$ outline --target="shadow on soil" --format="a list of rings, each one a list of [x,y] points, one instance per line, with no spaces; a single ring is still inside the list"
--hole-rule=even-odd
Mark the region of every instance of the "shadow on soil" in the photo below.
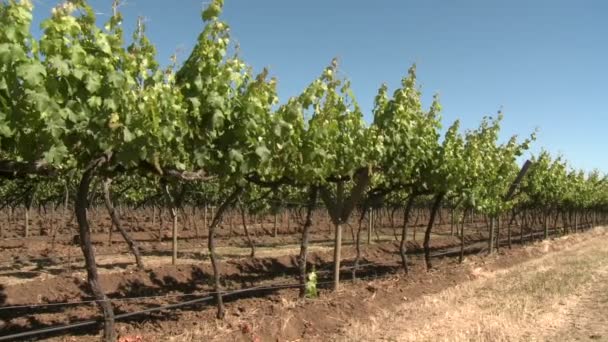
[[[3,285],[0,285],[0,305],[5,305],[6,301],[7,298],[5,292],[4,294],[5,288]]]
[[[136,272],[135,276],[125,279],[119,274],[108,280],[120,284],[107,294],[111,298],[117,298],[151,296],[167,296],[146,301],[134,302],[123,305],[117,301],[114,305],[116,314],[148,309],[162,305],[173,304],[197,298],[193,296],[180,296],[184,293],[208,293],[212,288],[212,274],[210,265],[190,265],[192,266],[172,267]],[[224,261],[221,266],[222,284],[225,289],[237,289],[275,283],[296,283],[298,274],[297,259],[294,255],[275,258],[255,258]],[[2,285],[0,285],[0,317],[4,322],[2,336],[28,331],[65,325],[66,317],[58,316],[57,320],[41,320],[31,316],[32,309],[24,308],[1,311],[1,306],[5,305],[7,298]],[[392,265],[380,265],[371,258],[361,258],[356,275],[358,279],[378,277],[401,272],[401,267],[396,263]],[[333,262],[311,254],[308,263],[308,269],[315,267],[319,276],[319,288],[331,288]],[[166,310],[153,313],[140,314],[120,321],[122,322],[161,321],[175,320],[179,318],[176,311]],[[225,303],[244,298],[263,298],[271,296],[280,289],[265,289],[225,296]],[[483,251],[487,242],[476,236],[466,240],[465,255],[477,254]],[[99,319],[101,313],[91,304],[85,304],[84,314],[68,318],[73,322]],[[460,246],[432,248],[432,258],[454,257],[460,254]],[[69,330],[70,335],[77,336],[96,334],[100,331],[101,325],[97,323],[89,326]],[[48,306],[36,307],[36,313],[62,313],[67,306],[53,306],[50,301]],[[341,279],[352,279],[354,260],[344,260]],[[394,261],[399,260],[397,247],[378,246],[376,253],[395,256]],[[408,255],[419,255],[422,249],[419,243],[408,243]],[[181,310],[198,310],[203,307],[214,305],[214,300],[199,304],[189,305]],[[35,339],[48,338],[54,336],[64,335],[66,331],[42,335]],[[87,284],[83,281],[78,287],[82,293],[89,293]],[[535,239],[537,232],[524,236],[524,242]],[[515,235],[511,242],[519,244],[521,238]],[[22,272],[25,278],[32,276],[29,272]],[[126,263],[115,267],[125,267],[133,263]],[[152,255],[166,255],[157,251]],[[506,245],[506,240],[501,240],[501,246]],[[90,300],[90,296],[81,300]]]

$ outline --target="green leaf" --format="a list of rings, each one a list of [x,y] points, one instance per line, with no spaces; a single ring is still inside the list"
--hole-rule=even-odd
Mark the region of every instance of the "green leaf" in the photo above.
[[[57,70],[58,75],[63,76],[64,76],[68,75],[70,71],[68,63],[66,62],[61,58],[57,56],[52,56],[54,57],[49,58],[49,62],[53,68]]]
[[[57,164],[61,162],[65,157],[68,153],[68,149],[65,145],[61,145],[59,146],[51,146],[51,148],[45,153],[44,154],[44,159],[50,164]]]
[[[244,160],[242,153],[240,151],[233,149],[231,149],[229,153],[229,158],[234,161],[240,163],[242,163]]]
[[[86,88],[88,92],[93,93],[97,91],[101,86],[101,78],[99,75],[95,74],[89,74],[86,80]]]
[[[73,72],[73,76],[77,79],[81,81],[84,76],[84,72],[83,70],[79,68],[75,68]]]
[[[265,146],[260,146],[256,148],[255,152],[260,158],[262,162],[266,161],[270,157],[270,153],[269,149]]]
[[[124,76],[119,73],[114,71],[114,72],[109,73],[107,76],[108,82],[112,84],[115,87],[119,87],[123,81],[124,80]]]
[[[202,15],[202,19],[205,21],[213,20],[219,16],[222,10],[223,2],[223,0],[215,0],[203,11]]]
[[[200,100],[198,98],[194,97],[189,97],[191,98],[188,98],[193,108],[198,109],[200,106]]]
[[[10,137],[14,134],[13,133],[11,129],[8,125],[3,122],[0,122],[0,135],[6,137]]]
[[[97,44],[101,51],[108,55],[112,55],[112,50],[107,40],[104,36],[102,36],[98,39]]]
[[[103,100],[103,102],[104,108],[111,111],[115,111],[119,108],[113,98],[107,98]]]
[[[46,71],[44,67],[41,63],[35,61],[30,63],[18,66],[16,70],[18,75],[21,77],[28,86],[33,86],[40,85],[44,79],[46,75]]]
[[[8,64],[16,60],[15,58],[15,54],[13,50],[14,45],[3,43],[4,44],[0,44],[0,63],[4,64]]]
[[[97,109],[101,106],[102,102],[102,99],[98,96],[92,96],[87,100],[87,104],[91,107],[95,109]]]
[[[126,127],[124,127],[123,132],[123,138],[124,142],[131,142],[135,137],[135,135]]]

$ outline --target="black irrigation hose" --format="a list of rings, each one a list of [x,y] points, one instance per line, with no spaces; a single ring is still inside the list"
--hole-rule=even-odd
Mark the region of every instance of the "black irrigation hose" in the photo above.
[[[39,335],[57,332],[88,326],[100,323],[102,320],[89,320],[87,321],[52,327],[29,331],[10,335],[0,336],[0,341],[8,341],[18,339],[26,338]],[[206,297],[200,298],[193,300],[180,303],[163,306],[147,309],[140,311],[116,315],[114,316],[115,320],[122,319],[142,314],[171,309],[212,300],[214,296],[208,296]]]
[[[4,336],[0,336],[0,342],[26,338],[34,336],[74,329],[101,323],[103,320],[89,320],[87,321],[52,327],[28,331]],[[114,316],[115,320],[123,319],[143,314],[172,309],[183,307],[210,301],[214,299],[214,296],[206,296],[204,297],[188,301],[151,308],[129,313],[119,314]],[[223,293],[223,297],[226,297],[242,293],[258,291],[294,288],[299,288],[301,284],[286,284],[281,285],[262,287],[256,287],[232,291]],[[334,283],[332,281],[316,283],[318,285]],[[352,267],[341,268],[342,270],[355,268],[354,266]],[[375,277],[375,279],[384,278],[382,277]],[[367,279],[364,277],[357,280]],[[363,265],[359,265],[358,267],[365,266]]]
[[[8,335],[0,336],[0,341],[7,341],[32,337],[34,336],[74,329],[101,323],[103,320],[90,320],[81,322],[58,326],[34,330]],[[169,310],[201,303],[210,301],[214,299],[214,296],[206,296],[204,297],[178,303],[172,304],[146,309],[139,311],[115,315],[114,318],[116,320],[123,319],[143,314],[166,310]],[[276,289],[299,288],[300,284],[287,284],[283,285],[270,287],[257,287],[244,289],[223,293],[222,297],[232,296],[238,294],[257,291]]]
[[[68,307],[92,304],[100,301],[98,300],[83,300],[85,301],[63,302],[36,304],[25,304],[10,306],[0,306],[0,311],[43,308],[58,307]],[[123,297],[113,298],[108,298],[105,300],[114,303],[119,302],[135,302],[149,300],[160,299],[179,298],[200,296],[204,294],[207,295],[212,295],[217,293],[215,292],[206,292],[204,293],[188,293],[169,295],[169,294],[149,296]],[[341,271],[352,270],[350,269],[358,268],[363,269],[370,266],[383,267],[398,267],[397,263],[365,263],[357,266],[341,267]],[[259,286],[255,289],[261,289],[268,290],[277,288],[281,288],[285,285],[271,285],[263,287]],[[323,268],[315,270],[317,274],[322,274],[333,273],[333,270],[325,270]]]
[[[47,334],[85,327],[103,322],[100,318],[99,320],[91,320],[75,323],[23,332],[9,335],[0,336],[0,342],[20,339]],[[210,295],[203,297],[187,301],[146,309],[139,311],[115,315],[113,319],[118,320],[149,313],[174,309],[210,301],[214,299],[217,292],[211,292]],[[249,292],[296,288],[300,288],[301,284],[283,284],[279,285],[261,286],[227,292],[222,292],[223,298]],[[365,277],[357,278],[357,280],[374,279],[380,279],[388,277],[386,276],[378,277]],[[323,282],[318,282],[317,286],[322,285],[333,284],[333,281],[327,281]],[[341,269],[344,270],[355,268],[356,267],[345,267]],[[355,279],[345,279],[343,282],[353,281]],[[358,265],[361,267],[366,265]]]

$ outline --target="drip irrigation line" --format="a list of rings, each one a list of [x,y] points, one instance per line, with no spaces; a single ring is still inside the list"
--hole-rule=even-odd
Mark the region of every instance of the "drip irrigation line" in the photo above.
[[[143,314],[150,313],[178,308],[206,302],[213,300],[218,293],[222,294],[222,297],[229,297],[238,294],[250,292],[294,288],[300,288],[301,284],[281,284],[279,285],[261,286],[237,290],[226,292],[222,291],[216,292],[210,292],[207,296],[183,302],[165,305],[133,312],[115,315],[113,319],[118,320],[136,316]],[[101,323],[101,319],[97,320],[91,320],[64,325],[45,328],[8,335],[0,336],[0,342],[26,338],[34,336],[52,333],[84,327]],[[391,273],[380,276],[374,276],[362,277],[354,279],[344,279],[341,283],[373,279],[384,279],[395,275]],[[333,284],[333,281],[326,281],[322,282],[318,282],[316,286],[323,285]],[[341,271],[354,268],[356,266],[341,268]],[[396,266],[393,262],[390,266]],[[356,267],[361,267],[364,265],[359,265]],[[383,264],[374,264],[380,266]]]
[[[295,288],[300,288],[301,284],[277,284],[279,285],[260,286],[226,292],[223,291],[207,293],[207,296],[187,301],[171,304],[156,307],[128,313],[119,314],[114,316],[115,320],[119,320],[144,314],[173,309],[206,302],[213,300],[218,293],[224,297],[228,297],[243,293],[258,291],[262,291]],[[0,336],[0,342],[18,339],[28,338],[34,336],[58,332],[97,324],[102,322],[102,320],[90,320],[86,321],[34,330],[8,335]],[[384,279],[395,274],[388,274],[383,276],[365,277],[345,279],[341,282],[348,282],[372,279]],[[163,296],[133,297],[129,298],[108,299],[105,301],[114,301],[138,299],[166,298],[170,296],[165,295]],[[383,266],[392,266],[397,267],[394,263],[388,264],[370,264],[366,264],[341,268],[341,271],[355,268],[364,267],[368,265]],[[66,306],[76,304],[76,301],[72,303],[59,303],[36,305],[42,307],[54,305],[58,306],[62,305]],[[322,282],[318,282],[316,286],[321,285],[333,284],[333,281],[326,281]],[[79,304],[100,302],[97,300],[77,302]],[[193,296],[197,294],[185,294],[172,296],[175,297]],[[20,307],[12,306],[14,307],[4,307],[4,309],[15,309]],[[26,305],[19,308],[31,308],[34,306]],[[331,271],[318,271],[318,273],[327,273]]]
[[[85,300],[83,301],[61,302],[34,304],[25,304],[0,307],[0,311],[16,310],[21,309],[31,309],[53,307],[64,307],[75,306],[98,303],[102,300]],[[129,302],[142,301],[152,299],[164,299],[188,297],[206,295],[214,295],[218,292],[191,292],[191,293],[159,295],[149,296],[124,297],[116,298],[108,298],[104,301],[111,302]],[[341,267],[341,272],[344,271],[356,268],[364,268],[370,266],[399,266],[394,263],[391,264],[387,263],[384,264],[370,263],[362,264],[357,266]],[[285,285],[283,284],[276,285],[260,286],[252,288],[253,289],[268,290],[276,288],[280,288]],[[319,274],[333,273],[333,270],[325,271],[321,270],[314,271]]]
[[[7,341],[26,338],[34,336],[46,334],[79,328],[97,324],[103,321],[101,320],[90,320],[81,322],[58,326],[28,331],[4,336],[0,336],[0,341]],[[185,302],[152,308],[147,309],[135,312],[115,315],[113,319],[117,320],[135,316],[137,315],[171,309],[194,304],[201,303],[212,300],[213,296],[208,296]]]
[[[296,288],[300,288],[301,284],[283,284],[279,285],[260,287],[254,287],[226,292],[222,291],[210,293],[211,295],[183,302],[156,307],[128,313],[119,314],[114,316],[115,321],[144,314],[180,308],[186,306],[208,302],[214,299],[216,294],[221,293],[223,298],[249,292]],[[101,323],[103,320],[99,319],[97,320],[91,320],[46,328],[27,331],[8,335],[0,336],[0,342],[28,338],[40,335],[47,334],[89,326]],[[358,281],[363,280],[388,278],[388,276],[374,277],[362,277],[356,279]],[[317,285],[324,285],[333,284],[333,281],[327,281],[323,282],[318,282]],[[346,279],[342,282],[353,282],[355,279]]]

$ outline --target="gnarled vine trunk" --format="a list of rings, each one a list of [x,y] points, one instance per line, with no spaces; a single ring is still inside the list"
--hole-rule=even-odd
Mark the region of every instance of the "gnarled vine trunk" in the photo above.
[[[110,188],[112,180],[108,177],[103,184],[104,202],[107,209],[111,218],[112,224],[117,228],[124,239],[126,241],[131,252],[134,256],[136,261],[137,268],[141,270],[145,267],[144,266],[139,249],[138,243],[131,237],[125,229],[113,205],[111,198],[110,192]],[[110,227],[110,232],[112,231],[112,227]],[[110,244],[111,242],[111,233],[110,235]]]
[[[312,225],[312,216],[315,204],[317,200],[318,189],[316,187],[312,187],[310,191],[307,207],[306,219],[302,228],[302,235],[300,249],[299,260],[299,282],[300,286],[299,295],[300,298],[304,298],[306,294],[306,285],[307,263],[307,258],[309,239],[309,235],[310,229]]]
[[[407,235],[407,226],[409,219],[410,214],[416,195],[410,195],[404,210],[404,218],[402,227],[402,231],[399,250],[401,258],[403,270],[406,275],[409,271],[407,263],[406,247]]]
[[[104,319],[104,324],[103,341],[110,342],[115,340],[114,323],[114,312],[111,304],[100,285],[95,258],[95,253],[92,245],[91,238],[90,229],[87,216],[88,198],[91,181],[93,180],[95,171],[101,163],[105,163],[105,157],[94,162],[84,171],[78,188],[75,205],[75,214],[79,229],[79,235],[80,245],[84,256],[87,275],[88,285],[103,313]]]
[[[215,297],[216,295],[217,312],[216,317],[219,319],[223,318],[225,314],[221,290],[219,261],[215,251],[215,230],[221,220],[224,213],[229,206],[234,203],[242,191],[241,187],[237,187],[232,193],[220,206],[215,214],[209,227],[208,238],[208,248],[213,271],[213,278]]]
[[[250,255],[250,257],[254,258],[255,256],[256,248],[255,250],[255,245],[249,233],[247,224],[245,207],[241,206],[240,211],[243,229],[247,240],[251,250]]]
[[[427,270],[428,271],[432,269],[432,266],[430,252],[430,242],[431,234],[435,219],[437,213],[442,201],[445,194],[441,193],[436,196],[433,205],[431,209],[430,215],[427,227],[425,233],[423,246],[424,248],[425,262]]]

